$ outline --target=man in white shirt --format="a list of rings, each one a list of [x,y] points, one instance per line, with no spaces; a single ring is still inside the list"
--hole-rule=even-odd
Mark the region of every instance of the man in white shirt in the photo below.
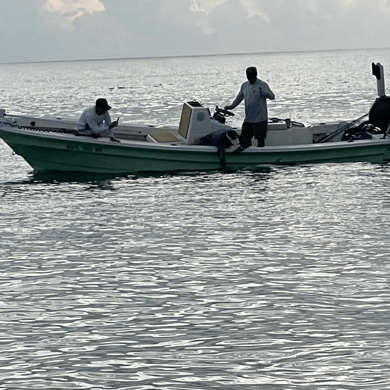
[[[254,67],[247,67],[246,72],[248,81],[243,83],[237,96],[231,105],[225,107],[225,110],[229,110],[233,109],[237,106],[244,100],[245,104],[245,119],[242,128],[241,137],[248,140],[248,145],[243,146],[245,147],[250,145],[250,141],[254,136],[258,141],[258,146],[263,148],[267,132],[268,115],[266,98],[272,100],[276,97],[269,87],[267,83],[257,78],[257,69]]]
[[[95,106],[90,107],[83,111],[75,127],[77,131],[76,135],[90,135],[96,138],[101,134],[108,131],[111,141],[120,142],[114,135],[113,128],[118,125],[118,121],[111,122],[110,116],[108,112],[111,108],[108,104],[107,100],[102,98],[98,98],[96,102]]]

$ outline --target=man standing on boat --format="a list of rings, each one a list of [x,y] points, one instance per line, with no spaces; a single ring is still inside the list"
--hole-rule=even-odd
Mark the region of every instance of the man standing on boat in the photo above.
[[[118,125],[118,120],[111,123],[111,119],[108,111],[111,109],[106,99],[100,98],[96,100],[95,106],[90,107],[83,111],[75,127],[77,131],[76,135],[88,135],[92,136],[96,138],[101,134],[108,131],[111,141],[120,142],[114,135],[113,128]]]
[[[269,87],[267,83],[257,78],[257,69],[254,67],[247,67],[246,72],[248,81],[243,83],[237,96],[231,105],[225,106],[225,110],[230,110],[236,108],[244,99],[245,105],[245,118],[242,127],[241,137],[249,141],[247,145],[242,145],[244,148],[250,145],[252,137],[256,138],[258,141],[258,146],[263,148],[267,132],[267,124],[268,120],[267,103],[266,99],[274,100],[275,96]]]

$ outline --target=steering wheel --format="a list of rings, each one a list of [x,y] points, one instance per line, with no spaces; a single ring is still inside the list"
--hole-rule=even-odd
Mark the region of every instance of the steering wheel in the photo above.
[[[216,112],[221,115],[225,117],[232,116],[236,115],[232,112],[224,109],[222,109],[217,106],[216,107]]]

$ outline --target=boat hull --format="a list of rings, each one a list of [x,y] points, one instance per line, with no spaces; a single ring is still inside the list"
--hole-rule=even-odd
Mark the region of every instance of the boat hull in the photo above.
[[[60,171],[67,172],[79,172],[117,174],[126,174],[147,172],[194,171],[204,171],[215,170],[221,168],[215,147],[209,146],[170,144],[156,144],[147,142],[123,141],[119,144],[106,139],[95,139],[88,137],[79,137],[69,134],[54,134],[14,129],[5,129],[3,126],[0,130],[0,137],[13,149],[15,153],[23,157],[36,172]],[[375,140],[358,140],[351,142],[341,142],[260,148],[250,147],[240,154],[227,153],[226,159],[228,167],[235,170],[246,168],[252,168],[264,164],[277,164],[284,165],[314,163],[345,162],[358,162],[387,163],[390,159],[389,147],[390,139],[377,139]]]

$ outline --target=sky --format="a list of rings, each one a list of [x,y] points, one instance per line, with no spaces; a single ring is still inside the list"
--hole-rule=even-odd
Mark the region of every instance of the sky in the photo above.
[[[378,48],[390,47],[390,0],[0,0],[0,63],[97,59],[201,55],[322,50]]]

